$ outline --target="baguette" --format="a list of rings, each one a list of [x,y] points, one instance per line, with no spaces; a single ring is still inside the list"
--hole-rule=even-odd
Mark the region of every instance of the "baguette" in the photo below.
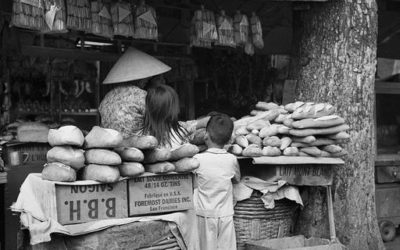
[[[198,153],[199,153],[199,148],[195,145],[187,143],[171,151],[170,159],[171,161],[175,161],[179,160],[183,158],[190,157],[188,158],[192,157]]]
[[[249,143],[246,137],[242,135],[238,136],[235,139],[235,143],[242,147],[243,148],[245,148],[249,146]]]
[[[273,125],[264,128],[260,130],[259,135],[259,137],[264,138],[271,136],[274,136],[278,134],[279,126],[276,124],[271,124]]]
[[[300,148],[300,151],[316,157],[320,157],[321,155],[321,150],[316,147],[306,147],[304,148]]]
[[[284,107],[284,109],[291,113],[293,113],[295,110],[305,104],[303,103],[305,102],[296,101],[298,102],[286,104]]]
[[[114,149],[120,156],[122,160],[122,161],[131,162],[143,162],[144,158],[144,155],[142,151],[136,148],[132,147],[120,147]]]
[[[256,109],[266,111],[280,108],[281,107],[277,104],[272,102],[268,102],[270,103],[260,101],[255,105]]]
[[[262,149],[255,145],[250,145],[244,149],[242,153],[243,156],[250,157],[258,157],[263,155],[262,150]]]
[[[146,164],[145,166],[145,170],[146,172],[155,173],[157,174],[171,172],[175,171],[175,165],[169,162],[157,162],[159,163],[150,164]]]
[[[310,118],[318,118],[324,116],[332,115],[333,114],[335,110],[332,105],[324,103],[319,103],[317,104],[307,104],[295,110],[292,114],[292,118],[296,120],[298,120]]]
[[[310,118],[297,121],[294,121],[292,124],[293,128],[299,129],[310,128],[324,128],[331,127],[343,124],[346,123],[344,119],[340,117],[335,115],[330,115],[332,116],[324,116],[316,119]]]
[[[311,135],[310,136],[302,137],[295,137],[297,136],[292,137],[292,140],[295,142],[297,142],[309,144],[316,141],[316,137],[315,137]]]
[[[272,137],[268,137],[264,138],[263,143],[264,146],[278,147],[279,148],[281,146],[282,142],[280,138],[276,136],[270,136]]]
[[[292,139],[289,137],[282,137],[281,139],[281,143],[280,150],[284,150],[285,149],[292,143]]]
[[[196,169],[200,166],[200,162],[195,158],[183,158],[173,163],[175,166],[175,171],[178,172],[190,172]]]
[[[242,126],[238,127],[235,131],[235,134],[238,135],[246,135],[250,133],[249,130],[247,130],[246,126]]]
[[[290,146],[293,147],[302,148],[306,147],[310,147],[311,145],[306,143],[296,142],[292,142]]]
[[[276,147],[267,146],[262,149],[262,155],[265,156],[277,156],[281,155],[281,150],[277,147]]]
[[[343,148],[337,145],[329,145],[322,147],[322,151],[323,150],[327,152],[334,154],[341,152],[343,149]]]
[[[350,139],[350,135],[346,132],[342,131],[337,133],[332,133],[332,135],[328,135],[329,140],[330,139],[337,140],[343,140]]]
[[[41,176],[43,180],[55,181],[64,182],[74,182],[76,179],[76,173],[74,169],[62,163],[56,162],[51,162],[53,163],[48,163],[44,165]]]
[[[168,161],[171,157],[171,152],[169,149],[165,148],[154,148],[156,149],[152,149],[144,151],[144,163],[151,163]]]
[[[134,177],[139,175],[143,173],[144,171],[144,167],[141,163],[137,162],[123,162],[122,164],[118,166],[120,173],[121,176],[126,177]]]
[[[320,135],[335,134],[340,132],[345,131],[349,129],[349,127],[347,124],[344,124],[340,125],[328,128],[322,128],[316,129],[311,128],[307,129],[292,129],[288,132],[292,135],[295,136],[303,137],[311,135]]]
[[[268,121],[264,120],[258,120],[248,124],[246,128],[247,128],[248,131],[256,130],[260,130],[265,127],[269,126],[271,124]]]
[[[241,148],[238,144],[234,144],[229,146],[227,151],[230,153],[231,153],[235,155],[239,156],[241,155],[243,150],[242,147]]]
[[[246,137],[247,141],[248,139],[249,144],[255,144],[259,146],[260,148],[262,145],[262,139],[258,136],[253,134],[250,134],[246,135]]]
[[[292,125],[294,121],[292,118],[286,118],[283,122],[284,125],[290,128],[292,128]]]
[[[91,149],[86,151],[85,152],[85,158],[87,163],[89,164],[110,165],[120,165],[122,162],[121,158],[118,153],[114,152],[114,151],[103,149]]]
[[[283,155],[288,156],[298,156],[299,154],[299,149],[296,147],[288,147],[283,151]]]

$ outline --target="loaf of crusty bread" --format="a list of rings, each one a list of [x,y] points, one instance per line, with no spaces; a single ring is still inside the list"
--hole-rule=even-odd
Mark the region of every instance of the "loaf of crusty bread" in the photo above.
[[[72,182],[76,180],[76,173],[74,169],[62,163],[58,162],[51,162],[53,163],[49,163],[45,164],[44,168],[42,171],[42,179],[51,181],[68,182]]]
[[[77,170],[83,167],[85,162],[84,151],[81,149],[77,149],[70,146],[58,146],[51,148],[47,153],[47,161],[50,162],[59,162],[69,166]]]
[[[91,164],[110,165],[118,165],[122,163],[122,162],[121,158],[119,154],[113,151],[105,149],[90,149],[85,151],[86,164],[87,163]]]
[[[51,146],[59,146],[68,145],[81,147],[83,145],[84,141],[84,137],[82,132],[78,127],[71,125],[66,125],[68,126],[63,126],[58,129],[50,129],[48,135],[48,141]]]
[[[90,132],[89,132],[85,138],[85,147],[88,148],[113,148],[121,146],[123,139],[121,134],[117,131],[112,129],[102,128],[98,126],[94,126]]]
[[[49,128],[48,126],[42,123],[34,122],[27,122],[19,125],[17,129],[17,139],[22,142],[48,142],[48,138]]]
[[[120,174],[119,170],[117,166],[112,166],[93,164],[88,164],[82,171],[82,179],[85,180],[92,180],[104,183],[111,183],[116,182],[120,179]]]

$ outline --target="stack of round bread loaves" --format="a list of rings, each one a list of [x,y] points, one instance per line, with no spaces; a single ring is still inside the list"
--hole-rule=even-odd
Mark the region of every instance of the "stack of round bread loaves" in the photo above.
[[[110,183],[118,181],[120,177],[119,166],[122,162],[120,155],[112,149],[120,147],[123,139],[121,134],[117,131],[112,129],[102,128],[98,126],[94,126],[90,132],[85,136],[85,157],[87,166],[84,167],[82,171],[82,180],[93,180],[105,183]]]
[[[48,135],[48,141],[52,148],[47,153],[47,161],[42,172],[42,178],[46,180],[65,182],[72,182],[76,180],[77,176],[76,171],[77,171],[84,167],[85,163],[84,150],[81,149],[84,143],[84,137],[82,131],[75,126],[68,125],[61,127],[58,129],[50,129]]]

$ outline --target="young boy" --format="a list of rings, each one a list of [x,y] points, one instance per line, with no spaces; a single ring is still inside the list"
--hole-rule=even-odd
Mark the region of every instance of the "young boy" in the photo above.
[[[197,214],[200,244],[200,250],[215,250],[219,249],[236,250],[236,239],[233,218],[234,211],[233,208],[233,188],[232,181],[236,182],[240,182],[240,172],[238,163],[236,157],[223,149],[224,145],[230,140],[233,128],[233,123],[229,116],[222,114],[217,114],[212,116],[208,122],[206,130],[206,144],[208,148],[206,151],[195,156],[200,161],[200,166],[195,171],[197,182],[197,187],[194,192],[194,206]]]

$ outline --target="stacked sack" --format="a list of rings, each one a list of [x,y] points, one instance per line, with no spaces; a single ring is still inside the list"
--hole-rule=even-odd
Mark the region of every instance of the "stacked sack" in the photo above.
[[[121,146],[123,139],[121,134],[117,131],[112,129],[102,128],[98,126],[94,126],[90,132],[85,136],[85,157],[87,166],[82,169],[81,179],[86,180],[93,180],[105,183],[112,183],[118,181],[120,177],[119,166],[122,162],[120,155],[116,152],[113,149]]]
[[[159,144],[156,138],[152,136],[132,136],[123,140],[123,149],[120,154],[129,149],[133,150],[143,152],[144,171],[158,174],[172,172],[188,172],[198,168],[200,163],[192,157],[199,152],[197,146],[187,143],[173,150],[163,147],[159,147]]]
[[[50,129],[48,135],[48,141],[52,148],[47,153],[47,161],[42,172],[42,178],[45,180],[65,182],[74,182],[77,178],[77,171],[84,167],[85,163],[84,150],[81,149],[84,143],[84,137],[82,131],[77,127],[69,125],[61,127],[58,129]]]
[[[344,119],[334,114],[335,109],[332,105],[324,103],[298,102],[288,104],[284,106],[280,106],[274,103],[257,102],[256,109],[251,112],[251,116],[243,118],[235,122],[235,128],[233,136],[233,144],[229,146],[229,151],[234,154],[248,157],[269,156],[277,156],[281,155],[290,156],[336,157],[342,157],[347,153],[340,145],[348,142],[350,136],[345,131],[349,129]]]

